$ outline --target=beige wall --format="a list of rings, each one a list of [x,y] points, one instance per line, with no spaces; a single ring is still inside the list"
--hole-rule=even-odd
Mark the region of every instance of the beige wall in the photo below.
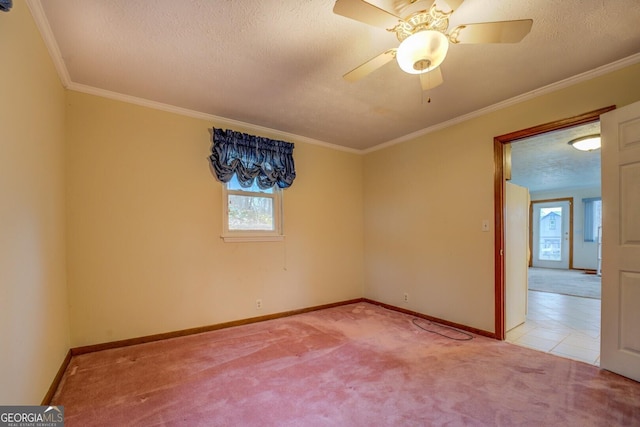
[[[437,131],[404,143],[373,152],[365,156],[364,179],[365,219],[365,296],[370,298],[494,333],[494,252],[493,137],[576,115],[614,104],[624,106],[640,98],[640,63],[621,70]],[[481,232],[482,219],[490,219],[491,232]],[[403,292],[409,293],[409,303],[402,303]]]
[[[64,160],[64,90],[24,1],[16,1],[10,13],[0,13],[0,161],[0,404],[40,404],[70,346],[65,269]]]
[[[284,242],[225,243],[220,239],[222,206],[221,185],[210,172],[208,160],[211,144],[209,130],[215,123],[71,91],[68,95],[68,265],[72,346],[79,346],[183,329],[361,297],[363,293],[363,231],[362,156],[295,141],[294,155],[298,176],[292,187],[284,191]],[[254,301],[259,298],[263,300],[263,310],[256,310]],[[235,129],[251,133],[252,129]]]
[[[480,329],[493,331],[493,230],[481,232],[481,221],[493,219],[493,137],[610,105],[626,105],[640,98],[640,64],[363,156],[294,141],[298,177],[293,187],[284,192],[286,241],[273,243],[222,243],[221,238],[221,187],[209,170],[210,128],[214,123],[62,89],[43,43],[23,2],[15,2],[12,12],[0,15],[0,37],[2,44],[0,115],[0,333],[4,342],[0,356],[0,404],[31,404],[40,402],[69,348],[228,321],[365,296]],[[263,299],[263,310],[255,310],[255,299]],[[236,130],[262,134],[250,128]],[[401,302],[406,291],[410,302]]]

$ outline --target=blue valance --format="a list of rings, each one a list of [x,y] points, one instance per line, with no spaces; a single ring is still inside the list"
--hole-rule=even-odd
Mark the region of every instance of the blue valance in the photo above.
[[[288,188],[293,182],[296,176],[293,155],[294,144],[289,142],[274,140],[262,137],[254,136],[234,131],[214,128],[212,152],[210,159],[211,164],[219,181],[226,183],[236,174],[239,183],[244,187],[250,187],[255,180],[260,189],[267,189],[276,185],[280,188]]]
[[[5,12],[9,12],[12,7],[12,0],[0,0],[0,11]]]

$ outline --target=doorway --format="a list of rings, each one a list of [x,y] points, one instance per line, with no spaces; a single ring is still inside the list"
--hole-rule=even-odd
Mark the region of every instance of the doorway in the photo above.
[[[529,279],[535,283],[528,292],[528,310],[525,322],[506,332],[506,341],[513,344],[595,365],[600,364],[601,299],[589,296],[579,296],[570,291],[572,287],[582,287],[585,281],[598,282],[593,289],[600,294],[600,276],[588,275],[582,271],[531,267],[529,271]]]
[[[525,269],[527,290],[526,313],[517,324],[513,324],[512,294],[518,290],[509,274],[513,264],[521,265],[509,248],[505,255],[506,271],[506,342],[597,365],[600,357],[600,277],[586,273],[578,268],[594,271],[597,267],[597,244],[587,239],[586,201],[601,196],[599,150],[583,154],[566,143],[579,136],[600,133],[600,122],[595,122],[550,132],[535,137],[522,139],[511,144],[512,173],[508,188],[514,183],[530,190],[532,201],[527,207],[530,258],[529,268]],[[514,231],[510,226],[511,215],[508,202],[506,213],[506,240],[511,242]],[[577,269],[573,269],[574,223],[579,237],[576,241]],[[579,206],[574,217],[574,199]],[[592,257],[585,256],[588,248]],[[532,150],[526,145],[535,145]]]
[[[572,227],[573,223],[573,198],[561,198],[552,200],[538,200],[531,203],[530,217],[531,243],[531,267],[561,269],[567,270],[573,267],[572,263],[573,233]]]
[[[507,161],[506,153],[510,150],[510,144],[520,140],[558,130],[571,128],[579,125],[598,122],[601,114],[613,110],[615,105],[574,117],[499,136],[494,138],[494,148],[495,170],[494,180],[495,206],[495,252],[494,256],[495,274],[495,324],[496,338],[504,340],[506,335],[505,326],[505,188],[506,178],[511,176],[510,165]]]

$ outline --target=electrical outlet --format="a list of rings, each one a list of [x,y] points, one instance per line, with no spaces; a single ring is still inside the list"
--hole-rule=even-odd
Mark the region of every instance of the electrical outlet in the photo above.
[[[256,302],[256,309],[259,310],[262,308],[262,301],[261,299],[257,299]]]
[[[403,296],[403,301],[406,303],[408,303],[409,299],[409,297],[408,293],[404,293]]]

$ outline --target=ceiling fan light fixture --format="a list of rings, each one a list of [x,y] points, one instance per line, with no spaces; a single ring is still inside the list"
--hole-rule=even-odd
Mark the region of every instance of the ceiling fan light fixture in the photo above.
[[[421,74],[432,70],[439,66],[445,58],[448,50],[449,43],[447,38],[443,33],[433,30],[424,30],[415,33],[404,39],[398,48],[396,54],[396,59],[401,69],[410,74]]]
[[[601,138],[600,134],[593,134],[574,139],[568,142],[568,144],[577,149],[581,151],[592,151],[601,148]]]

